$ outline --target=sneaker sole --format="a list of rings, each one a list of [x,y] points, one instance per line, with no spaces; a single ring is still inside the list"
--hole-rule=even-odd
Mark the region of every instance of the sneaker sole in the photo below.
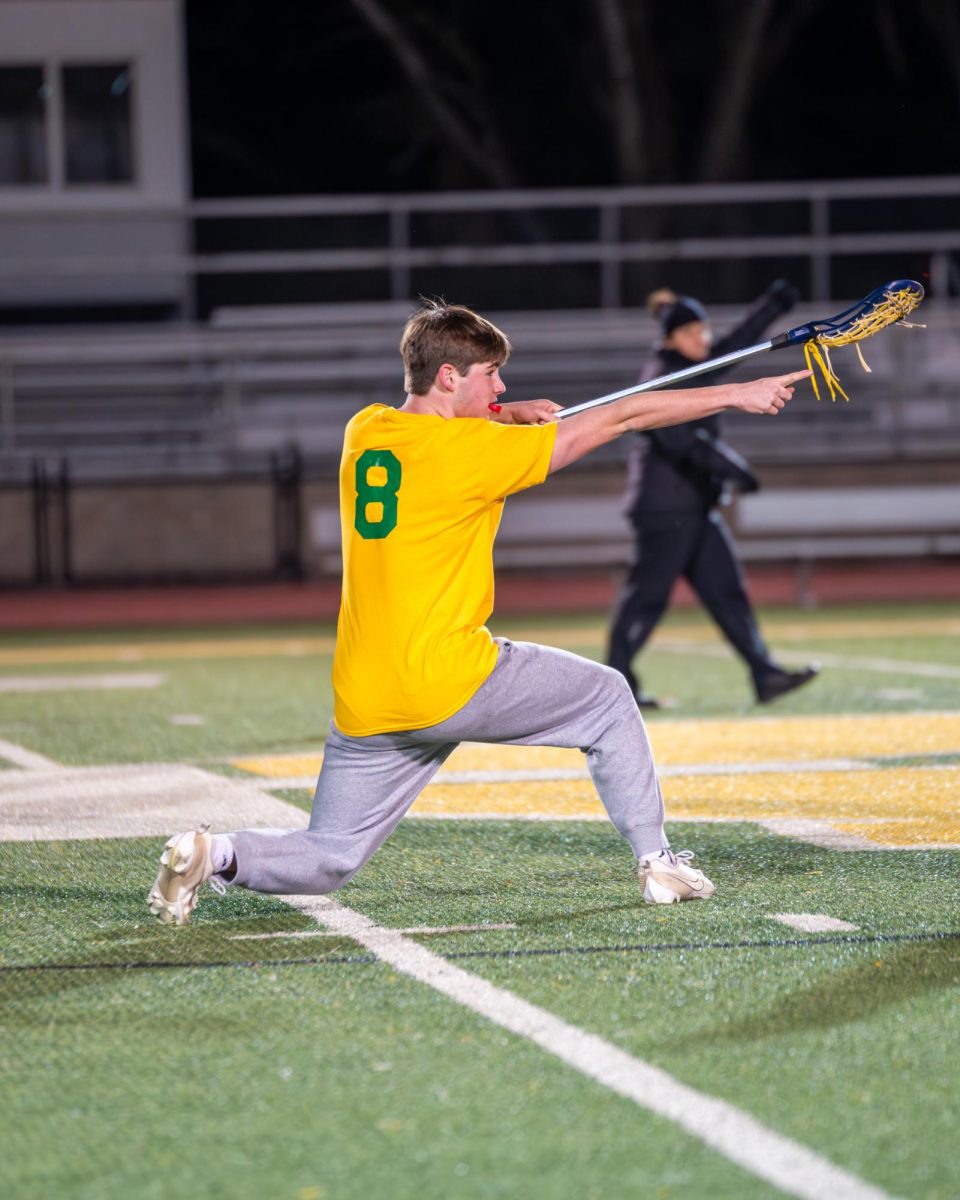
[[[678,891],[668,884],[657,880],[649,871],[645,876],[643,896],[646,903],[655,904],[671,904],[691,900],[704,900],[714,896],[715,886],[712,882],[701,876],[701,886],[697,889],[690,881],[668,876],[682,891]]]

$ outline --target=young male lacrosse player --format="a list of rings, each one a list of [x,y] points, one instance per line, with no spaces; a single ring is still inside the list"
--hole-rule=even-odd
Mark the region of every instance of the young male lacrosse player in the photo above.
[[[715,886],[681,854],[668,850],[661,790],[641,717],[623,677],[613,669],[557,649],[492,637],[485,626],[493,607],[492,549],[506,496],[529,487],[624,433],[703,417],[731,407],[758,414],[776,414],[806,370],[744,384],[632,396],[556,422],[557,405],[545,400],[499,406],[505,388],[499,373],[512,348],[499,329],[467,308],[430,301],[409,318],[400,343],[408,395],[399,409],[375,403],[356,414],[346,427],[340,473],[343,587],[333,671],[335,709],[307,830],[250,830],[213,836],[205,825],[169,840],[147,904],[163,923],[186,924],[205,880],[276,894],[328,893],[346,884],[381,845],[459,742],[468,741],[581,748],[610,819],[635,852],[645,901],[661,904],[711,896]]]

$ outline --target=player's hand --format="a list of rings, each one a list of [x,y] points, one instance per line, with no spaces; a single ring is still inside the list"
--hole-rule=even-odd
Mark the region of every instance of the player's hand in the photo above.
[[[562,406],[547,399],[538,399],[502,404],[499,413],[492,413],[492,419],[501,423],[519,425],[540,425],[551,423],[555,418],[554,414],[561,410]]]
[[[811,370],[803,370],[777,377],[763,378],[739,386],[735,406],[747,413],[765,415],[776,415],[792,397],[795,383],[811,375]]]

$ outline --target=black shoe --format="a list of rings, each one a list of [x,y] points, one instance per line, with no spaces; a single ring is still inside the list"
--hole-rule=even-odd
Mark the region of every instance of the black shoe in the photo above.
[[[793,690],[809,682],[819,674],[819,667],[814,664],[797,671],[789,671],[775,666],[754,680],[757,703],[768,703]]]
[[[661,708],[660,702],[654,697],[643,692],[635,693],[635,700],[639,709],[657,710]]]

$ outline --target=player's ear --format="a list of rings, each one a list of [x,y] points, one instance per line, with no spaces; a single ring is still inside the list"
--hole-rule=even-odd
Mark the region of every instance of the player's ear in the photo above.
[[[453,391],[456,385],[456,381],[459,374],[457,370],[452,364],[445,363],[440,366],[437,375],[437,382],[441,389],[447,391]]]

